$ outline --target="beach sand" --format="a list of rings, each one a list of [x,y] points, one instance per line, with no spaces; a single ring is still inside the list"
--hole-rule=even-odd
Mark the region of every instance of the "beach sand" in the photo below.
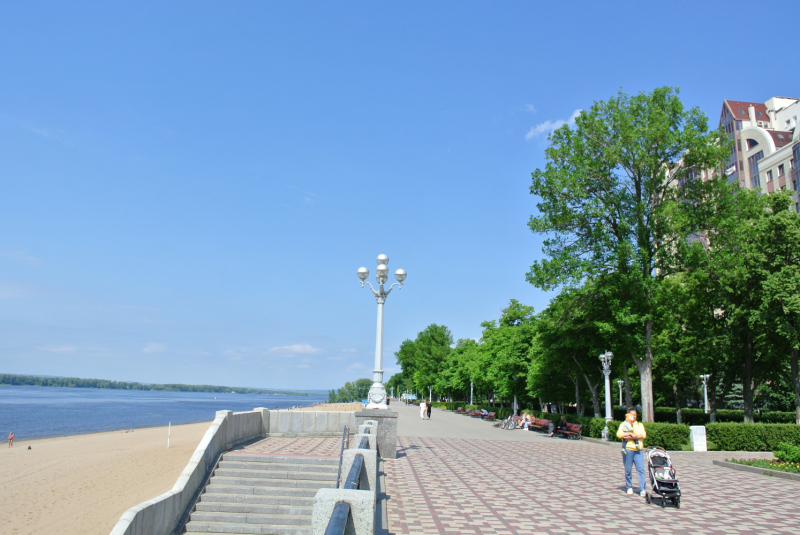
[[[167,427],[136,429],[133,433],[109,432],[15,442],[13,449],[0,443],[0,512],[0,533],[4,535],[20,535],[52,533],[62,535],[108,535],[124,511],[171,489],[210,426],[210,422],[172,426],[170,448],[167,449]]]

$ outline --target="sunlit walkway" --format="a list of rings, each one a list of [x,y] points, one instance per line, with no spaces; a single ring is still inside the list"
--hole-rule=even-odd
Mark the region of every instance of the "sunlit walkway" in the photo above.
[[[384,462],[391,534],[607,534],[611,533],[652,534],[800,534],[800,508],[796,505],[800,484],[713,466],[710,458],[725,458],[725,454],[676,453],[674,460],[684,495],[679,509],[646,505],[643,498],[623,493],[623,471],[617,447],[549,438],[533,432],[494,429],[490,423],[435,409],[431,421],[420,421],[418,408],[396,404],[391,407],[398,412],[398,459]]]

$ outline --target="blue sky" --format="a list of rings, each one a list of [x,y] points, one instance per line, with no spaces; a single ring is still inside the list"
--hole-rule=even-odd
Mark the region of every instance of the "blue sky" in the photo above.
[[[386,306],[385,347],[387,372],[396,369],[393,352],[431,322],[449,326],[456,338],[479,338],[481,320],[493,319],[512,297],[541,310],[551,297],[527,284],[523,275],[540,254],[540,240],[525,227],[537,200],[528,194],[531,171],[542,165],[547,132],[596,100],[604,100],[621,88],[630,94],[664,85],[679,86],[685,104],[702,108],[716,127],[722,99],[764,101],[773,96],[800,96],[800,76],[789,36],[800,9],[797,3],[692,2],[630,3],[482,2],[298,2],[198,2],[148,3],[4,2],[0,12],[0,372],[91,377],[148,382],[206,383],[279,388],[331,388],[370,373],[374,354],[375,302],[368,289],[360,289],[355,273],[362,264],[374,272],[376,254],[388,253],[391,267],[408,270],[407,285],[390,296]],[[759,12],[781,39],[736,39]]]

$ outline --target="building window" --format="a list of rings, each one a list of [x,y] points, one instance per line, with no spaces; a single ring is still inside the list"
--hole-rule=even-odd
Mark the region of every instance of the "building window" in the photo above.
[[[745,113],[742,109],[738,109],[739,114],[745,115],[743,114]]]
[[[749,150],[757,146],[758,146],[758,142],[756,140],[748,138],[746,141],[747,143],[747,149]]]
[[[778,167],[778,175],[779,177],[784,175],[785,173],[785,171],[784,164],[780,164]]]
[[[762,116],[763,115],[761,111],[756,111],[756,115],[758,116]]]
[[[750,175],[751,179],[751,187],[755,188],[761,186],[758,167],[758,161],[764,157],[763,150],[752,156],[748,158],[749,170]]]
[[[772,182],[773,178],[773,174],[771,170],[770,170],[766,172],[767,178],[767,182]]]
[[[734,123],[736,123],[736,130],[741,130],[742,126],[742,121],[740,120],[738,120]]]
[[[740,153],[742,149],[741,146],[741,139],[737,139],[737,144],[738,150]]]

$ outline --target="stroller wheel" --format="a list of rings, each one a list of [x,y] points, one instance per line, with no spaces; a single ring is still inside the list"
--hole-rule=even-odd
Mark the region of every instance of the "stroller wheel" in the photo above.
[[[664,508],[666,507],[666,498],[662,497],[661,500],[661,507]]]
[[[676,498],[675,501],[675,506],[676,508],[680,508],[680,498]]]
[[[646,494],[645,499],[646,503],[649,504],[652,502],[651,498],[649,494]]]

